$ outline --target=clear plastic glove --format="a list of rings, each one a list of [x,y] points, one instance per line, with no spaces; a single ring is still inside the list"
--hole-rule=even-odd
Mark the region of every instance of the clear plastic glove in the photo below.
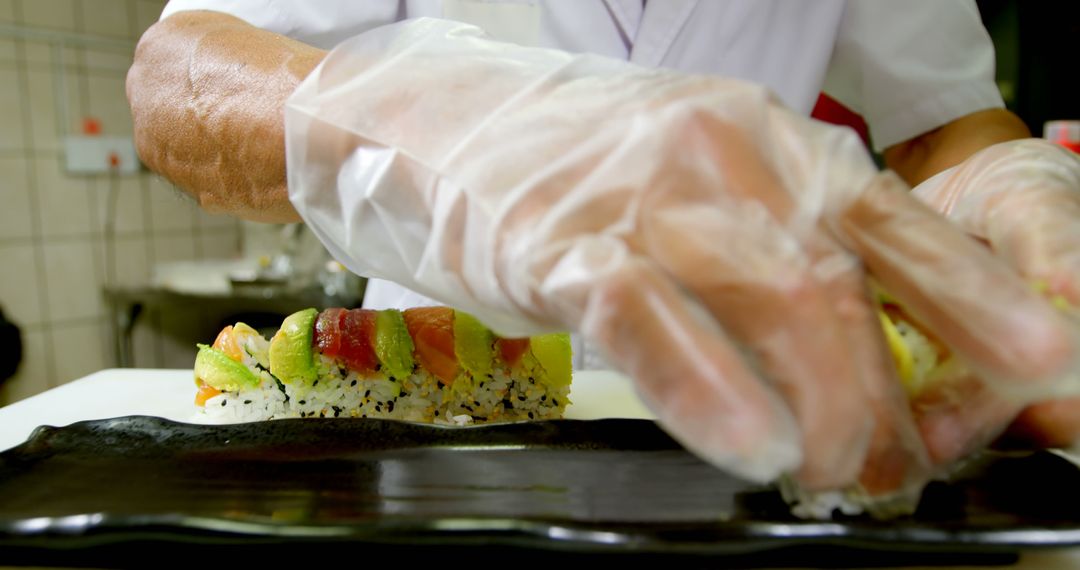
[[[971,235],[982,240],[1036,289],[1074,319],[1080,306],[1080,158],[1068,150],[1044,140],[1026,139],[1002,143],[982,150],[964,162],[920,184],[913,191],[918,198],[949,217]],[[1010,430],[1012,436],[1038,445],[1067,446],[1080,438],[1080,399],[1052,400],[1025,408],[1030,399],[1008,397],[986,387],[982,381],[970,376],[930,387],[914,404],[933,456],[944,463],[998,434],[994,429],[1023,411]],[[1058,385],[1067,394],[1075,383],[1075,377]]]
[[[337,258],[359,274],[391,280],[473,313],[508,335],[557,328],[578,330],[603,347],[610,361],[634,379],[639,392],[671,434],[708,460],[750,479],[766,481],[791,472],[806,489],[836,489],[856,482],[873,495],[919,491],[929,473],[928,459],[893,369],[866,284],[869,272],[984,374],[1040,390],[1074,363],[1076,347],[1062,318],[989,251],[911,197],[905,185],[892,175],[879,175],[855,135],[789,113],[762,88],[736,81],[641,68],[621,61],[496,43],[468,25],[421,19],[369,32],[336,48],[291,97],[285,116],[290,197],[297,210]]]

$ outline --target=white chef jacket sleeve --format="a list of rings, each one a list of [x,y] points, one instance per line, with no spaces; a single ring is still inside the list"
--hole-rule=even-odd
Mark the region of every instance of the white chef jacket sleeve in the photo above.
[[[170,0],[161,15],[163,19],[179,11],[192,10],[209,10],[226,13],[241,19],[256,27],[284,35],[322,49],[329,49],[346,39],[371,29],[400,20],[403,16],[403,3],[398,0],[305,0],[301,1],[279,0]]]
[[[873,147],[878,151],[929,131],[955,119],[980,110],[1003,107],[1002,99],[994,81],[995,61],[992,41],[982,24],[975,0],[848,0],[823,88],[825,92],[864,117],[869,127]]]

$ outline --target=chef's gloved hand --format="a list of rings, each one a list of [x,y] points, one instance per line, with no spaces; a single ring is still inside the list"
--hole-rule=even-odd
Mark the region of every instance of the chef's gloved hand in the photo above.
[[[912,191],[920,199],[958,224],[964,231],[982,240],[1038,291],[1075,320],[1080,302],[1080,157],[1064,148],[1041,139],[1024,139],[997,144],[980,151],[962,163],[920,184]],[[1024,408],[1030,399],[1006,397],[985,384],[974,375],[932,386],[915,400],[915,409],[935,460],[946,462],[997,434],[991,429],[1023,412],[1010,429],[1010,436],[1043,446],[1068,446],[1080,439],[1080,400],[1064,398],[1038,403]],[[1062,391],[1069,392],[1075,379],[1061,383]]]
[[[667,430],[703,458],[759,482],[792,472],[806,489],[836,489],[857,481],[873,495],[919,490],[928,475],[928,461],[884,343],[865,279],[870,273],[984,375],[1020,384],[1020,392],[1042,392],[1074,363],[1076,348],[1061,317],[1004,264],[959,230],[912,198],[898,177],[879,174],[852,133],[813,122],[783,109],[765,90],[742,82],[640,68],[624,62],[492,42],[474,27],[421,19],[367,33],[336,48],[292,96],[285,115],[290,198],[299,213],[338,259],[360,274],[389,279],[477,315],[504,334],[524,334],[557,328],[578,330],[604,348],[610,360],[628,374]]]

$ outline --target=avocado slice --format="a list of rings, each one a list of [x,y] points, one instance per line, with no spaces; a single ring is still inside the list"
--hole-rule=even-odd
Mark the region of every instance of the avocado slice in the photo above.
[[[411,375],[414,365],[413,351],[414,345],[401,312],[391,309],[379,311],[376,316],[375,352],[386,374],[399,380],[403,380]]]
[[[195,361],[194,372],[196,379],[219,390],[226,391],[237,391],[243,388],[257,387],[260,383],[259,379],[252,371],[242,364],[233,360],[222,351],[203,344],[197,344],[199,349]]]
[[[494,334],[481,323],[478,319],[467,313],[455,310],[453,327],[454,333],[455,354],[462,367],[475,377],[483,377],[491,373],[494,356]]]
[[[541,381],[551,386],[561,387],[570,385],[572,378],[572,353],[570,335],[566,333],[555,333],[531,337],[530,342],[530,351],[546,374],[541,376]]]
[[[271,340],[269,350],[270,372],[283,383],[301,382],[311,386],[317,378],[317,369],[315,365],[312,344],[313,329],[317,313],[316,309],[310,308],[292,314],[285,318],[280,328]]]

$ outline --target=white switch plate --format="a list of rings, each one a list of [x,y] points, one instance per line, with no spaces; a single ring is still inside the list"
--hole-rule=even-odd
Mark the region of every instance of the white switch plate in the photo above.
[[[124,174],[135,174],[139,168],[139,161],[131,138],[111,136],[68,136],[64,139],[66,171],[73,174],[99,174],[113,172]]]

